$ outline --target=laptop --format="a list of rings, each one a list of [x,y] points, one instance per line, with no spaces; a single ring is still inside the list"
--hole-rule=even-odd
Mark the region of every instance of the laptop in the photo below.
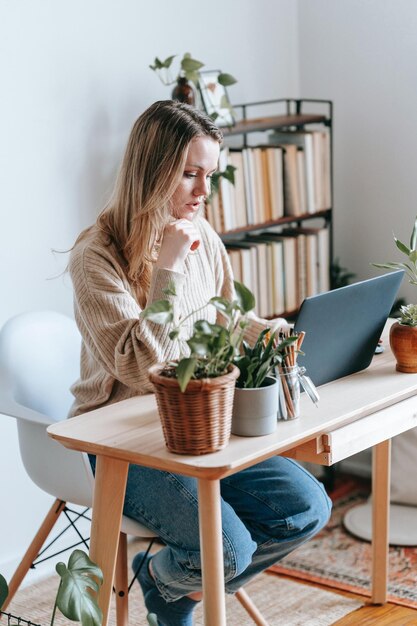
[[[306,333],[302,346],[303,355],[298,355],[297,363],[306,368],[306,373],[317,386],[362,370],[368,367],[374,355],[378,342],[394,301],[404,274],[402,269],[314,296],[306,298],[301,305],[294,327],[296,332],[305,331]]]

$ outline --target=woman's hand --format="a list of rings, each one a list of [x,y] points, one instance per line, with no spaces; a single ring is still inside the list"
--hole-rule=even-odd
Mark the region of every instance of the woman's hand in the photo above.
[[[156,265],[158,268],[181,272],[183,271],[183,263],[189,252],[197,249],[200,244],[200,234],[191,221],[184,219],[178,219],[166,225],[162,237],[162,241]]]

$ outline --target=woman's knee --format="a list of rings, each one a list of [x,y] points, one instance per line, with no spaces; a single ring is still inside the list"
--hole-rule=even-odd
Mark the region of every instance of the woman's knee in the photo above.
[[[310,481],[309,488],[304,490],[299,496],[299,511],[295,513],[292,517],[293,524],[298,530],[314,534],[320,531],[329,521],[332,507],[332,503],[325,490],[323,485],[310,475]]]
[[[225,533],[223,533],[223,547],[224,569],[225,582],[228,582],[243,573],[251,563],[253,555],[257,548],[257,544],[252,538],[248,530],[244,526],[238,534],[230,537]]]

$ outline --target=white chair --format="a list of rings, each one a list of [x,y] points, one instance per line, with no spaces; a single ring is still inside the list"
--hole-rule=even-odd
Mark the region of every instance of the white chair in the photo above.
[[[13,597],[67,503],[91,507],[94,483],[94,478],[87,454],[69,450],[53,440],[46,433],[47,425],[66,418],[73,399],[69,390],[71,384],[78,378],[81,340],[80,335],[74,321],[64,315],[51,311],[39,311],[20,314],[10,319],[0,330],[0,413],[17,419],[18,437],[21,456],[25,469],[33,482],[56,499],[9,583],[8,604]],[[115,577],[117,626],[128,625],[128,590],[127,535],[143,538],[155,538],[155,534],[144,526],[123,515]],[[242,588],[235,595],[258,626],[268,625]]]

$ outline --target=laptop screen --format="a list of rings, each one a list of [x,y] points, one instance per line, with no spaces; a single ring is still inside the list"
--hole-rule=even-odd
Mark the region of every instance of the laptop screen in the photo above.
[[[294,328],[297,332],[305,331],[306,335],[301,349],[306,355],[298,355],[297,362],[307,370],[307,374],[317,386],[364,369],[370,364],[383,329],[396,297],[404,272],[400,270],[386,274],[307,298],[302,303]]]

